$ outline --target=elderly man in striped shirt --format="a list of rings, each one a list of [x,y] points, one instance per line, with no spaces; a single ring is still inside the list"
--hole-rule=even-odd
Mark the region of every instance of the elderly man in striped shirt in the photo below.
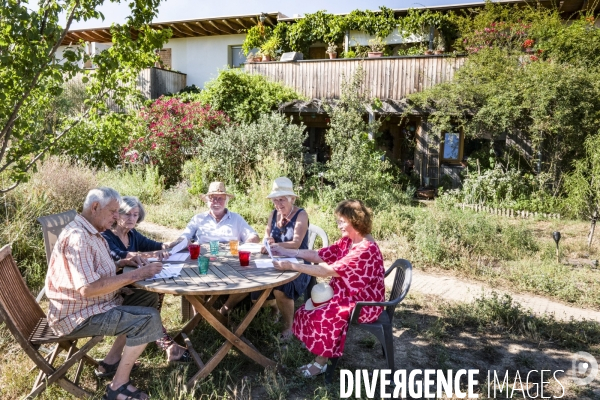
[[[69,338],[87,337],[95,335],[117,336],[114,344],[100,365],[97,376],[114,376],[112,382],[107,386],[105,399],[147,399],[148,395],[130,384],[129,376],[135,362],[148,343],[161,338],[163,334],[160,316],[156,309],[158,298],[157,294],[138,290],[127,296],[121,296],[122,288],[136,281],[150,278],[161,271],[162,263],[150,263],[132,271],[117,275],[117,267],[137,264],[131,260],[121,260],[115,265],[106,242],[100,233],[109,228],[117,220],[121,197],[114,189],[102,187],[90,191],[85,200],[82,213],[63,230],[53,250],[45,283],[47,296],[50,300],[48,316],[49,324],[56,334]]]

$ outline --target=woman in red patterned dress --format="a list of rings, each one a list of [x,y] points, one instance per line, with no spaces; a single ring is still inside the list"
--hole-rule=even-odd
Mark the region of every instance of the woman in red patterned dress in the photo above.
[[[384,301],[385,294],[383,256],[370,234],[372,226],[372,213],[360,200],[345,200],[338,204],[335,213],[342,238],[334,244],[318,251],[310,250],[292,250],[273,244],[272,249],[276,254],[301,258],[307,261],[322,264],[316,265],[291,263],[286,261],[273,263],[278,270],[292,270],[318,277],[332,277],[329,283],[335,293],[330,301],[311,310],[307,310],[304,305],[297,310],[294,317],[293,332],[306,346],[308,350],[316,355],[315,361],[302,367],[298,371],[305,377],[316,376],[326,371],[328,358],[342,356],[351,312],[358,301]],[[382,307],[364,307],[359,318],[360,323],[366,323],[376,321],[382,311]]]

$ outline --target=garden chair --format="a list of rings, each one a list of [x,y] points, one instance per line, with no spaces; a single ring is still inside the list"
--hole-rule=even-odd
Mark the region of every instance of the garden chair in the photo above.
[[[407,259],[397,259],[385,273],[386,277],[396,269],[396,273],[389,301],[385,302],[358,302],[351,316],[349,329],[355,327],[365,330],[375,335],[382,346],[383,354],[386,358],[388,367],[393,373],[395,370],[393,336],[393,319],[396,306],[403,300],[409,291],[412,279],[412,265]],[[361,309],[365,306],[375,306],[386,307],[380,315],[377,321],[372,323],[359,323],[358,319]],[[331,364],[328,368],[325,374],[325,380],[327,384],[332,383],[334,374],[339,358],[330,358]]]
[[[88,397],[93,395],[78,385],[84,361],[97,368],[98,363],[86,354],[102,340],[103,336],[93,336],[82,348],[77,348],[77,340],[65,340],[55,335],[48,325],[45,314],[27,287],[12,256],[10,246],[6,245],[0,251],[0,314],[9,330],[26,354],[35,364],[39,372],[32,389],[27,398],[34,398],[44,391],[48,385],[55,383],[71,394],[77,397]],[[62,351],[66,350],[67,354],[63,364],[56,367],[52,365]],[[54,344],[55,346],[46,356],[39,352],[40,346],[43,345]],[[77,363],[74,381],[66,378],[67,371]]]
[[[329,245],[328,236],[324,230],[318,226],[314,225],[309,225],[308,234],[308,249],[313,251],[314,246],[317,236],[321,238],[322,242],[322,247],[326,247]],[[316,277],[312,276],[304,294],[305,301],[310,297],[312,289],[317,283]]]
[[[60,234],[66,225],[72,221],[73,221],[77,214],[76,210],[70,210],[62,213],[54,214],[40,217],[36,220],[41,224],[44,240],[45,250],[48,264],[49,264],[52,252],[55,244]],[[40,302],[45,292],[43,287],[36,298],[36,302]]]

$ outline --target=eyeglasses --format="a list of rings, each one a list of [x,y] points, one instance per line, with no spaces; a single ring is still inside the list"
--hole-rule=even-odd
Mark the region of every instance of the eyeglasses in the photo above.
[[[212,202],[225,202],[225,201],[227,197],[225,196],[208,196],[209,201]]]
[[[345,226],[349,223],[348,222],[343,220],[337,220],[337,225],[338,227]]]

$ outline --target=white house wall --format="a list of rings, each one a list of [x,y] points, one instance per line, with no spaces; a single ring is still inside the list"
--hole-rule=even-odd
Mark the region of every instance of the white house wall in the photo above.
[[[172,69],[187,74],[187,85],[194,84],[202,89],[206,82],[216,77],[219,69],[226,68],[230,62],[230,46],[240,45],[244,42],[245,34],[237,34],[235,35],[229,35],[185,38],[178,38],[170,40],[163,48],[171,48],[172,65]]]

